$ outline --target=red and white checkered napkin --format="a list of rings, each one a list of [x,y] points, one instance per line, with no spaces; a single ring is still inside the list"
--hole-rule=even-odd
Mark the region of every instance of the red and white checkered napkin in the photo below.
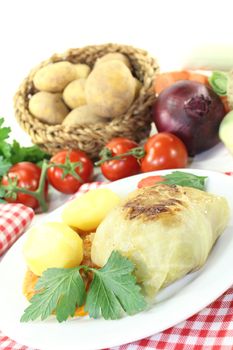
[[[25,206],[21,204],[0,204],[0,256],[15,242],[24,231],[25,229],[30,223],[34,215],[34,211],[32,209]]]
[[[214,302],[194,316],[183,322],[175,326],[155,335],[149,337],[133,343],[115,347],[114,350],[149,350],[156,349],[179,350],[223,350],[233,349],[233,287],[232,287]],[[0,350],[34,350],[26,346],[21,345],[4,335],[0,332]],[[95,188],[102,186],[101,182],[82,185],[79,192],[83,193]],[[8,224],[15,220],[11,218]],[[233,171],[232,173],[226,173],[229,175],[233,175]],[[14,218],[14,213],[12,217]]]

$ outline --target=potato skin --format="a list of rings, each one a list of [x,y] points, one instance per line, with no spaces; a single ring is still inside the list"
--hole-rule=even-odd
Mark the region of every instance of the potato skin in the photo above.
[[[91,69],[87,64],[83,64],[79,63],[78,64],[74,64],[74,65],[76,72],[76,79],[85,78],[83,79],[87,78],[87,77],[90,73]]]
[[[102,123],[106,120],[94,114],[90,107],[87,105],[83,105],[72,110],[65,118],[62,123],[63,125],[68,126],[72,126],[86,124],[92,124],[101,122]]]
[[[48,66],[43,67],[39,70],[37,72],[34,77],[33,82],[36,88],[41,91],[56,92],[62,92],[66,85],[70,82],[76,78],[76,69],[74,65],[67,61],[59,62],[47,65]]]
[[[129,60],[126,55],[123,54],[118,52],[113,52],[115,53],[109,53],[105,55],[98,59],[97,60],[95,64],[96,65],[109,61],[116,60],[118,60],[125,64],[129,69],[131,69],[131,65]]]
[[[112,61],[107,61],[100,64],[95,67],[87,78],[85,90],[87,103],[90,106],[94,113],[104,118],[110,118],[117,117],[126,112],[134,100],[136,87],[135,80],[130,71],[121,61],[114,60]]]
[[[45,123],[52,125],[60,124],[69,112],[68,108],[63,101],[59,93],[55,94],[48,92],[41,91],[32,96],[32,97],[29,101],[29,110],[33,115],[35,117]]]
[[[78,80],[74,80],[67,85],[63,92],[63,98],[68,107],[70,107],[72,109],[86,104],[85,89],[85,87],[86,79],[76,79]]]

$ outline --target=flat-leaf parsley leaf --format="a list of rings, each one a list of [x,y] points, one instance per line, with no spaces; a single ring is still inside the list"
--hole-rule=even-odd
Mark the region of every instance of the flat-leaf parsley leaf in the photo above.
[[[117,319],[121,317],[124,312],[129,315],[132,315],[143,310],[146,306],[146,302],[144,298],[133,274],[134,268],[134,264],[118,252],[114,251],[103,268],[99,269],[93,268],[83,265],[73,268],[62,269],[56,268],[46,270],[36,284],[36,288],[37,294],[34,295],[30,301],[31,305],[27,307],[20,321],[25,322],[39,318],[43,320],[55,313],[56,317],[59,322],[65,321],[69,316],[74,316],[76,307],[85,304],[85,309],[91,317],[97,318],[102,316],[106,319]],[[91,272],[95,275],[89,288],[86,292],[80,272],[81,268],[85,272]]]
[[[84,284],[78,268],[61,269],[59,268],[51,268],[46,270],[36,284],[35,288],[38,293],[34,295],[30,301],[31,305],[27,307],[21,319],[21,322],[26,322],[30,320],[34,320],[39,317],[43,320],[49,317],[54,311],[59,322],[66,321],[69,316],[73,317],[77,306],[80,306],[84,304],[86,293]]]
[[[140,288],[136,283],[136,278],[132,273],[134,269],[134,264],[115,250],[111,255],[106,265],[102,268],[98,270],[92,270],[94,273],[94,278],[89,292],[87,295],[87,299],[85,307],[91,317],[96,318],[100,317],[101,315],[106,319],[117,319],[121,317],[124,310],[128,315],[132,315],[143,310],[145,308],[146,304],[144,297],[140,292]]]

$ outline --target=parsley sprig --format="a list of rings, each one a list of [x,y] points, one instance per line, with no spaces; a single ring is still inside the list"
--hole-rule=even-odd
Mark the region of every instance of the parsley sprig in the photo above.
[[[15,140],[11,143],[7,142],[10,136],[11,131],[10,127],[3,127],[4,122],[4,118],[0,118],[0,177],[6,174],[9,169],[12,165],[23,161],[27,161],[37,163],[44,159],[48,159],[51,157],[41,150],[36,145],[28,147],[23,147]]]
[[[166,174],[168,175],[162,176],[163,180],[161,183],[169,185],[177,185],[181,186],[192,187],[201,190],[205,191],[205,182],[207,178],[206,176],[198,176],[191,173],[184,172],[178,171],[174,171],[170,174]]]
[[[52,268],[45,271],[42,277],[38,281],[34,289],[39,292],[32,297],[30,306],[26,310],[20,321],[25,322],[36,319],[39,317],[43,320],[49,317],[55,309],[56,313],[56,316],[59,322],[66,320],[70,316],[74,316],[76,305],[83,305],[85,298],[85,287],[78,268],[62,269],[56,268]]]
[[[104,267],[100,269],[93,268],[83,265],[73,268],[63,269],[65,268],[53,268],[45,271],[38,281],[35,287],[37,292],[30,301],[31,304],[26,308],[20,322],[26,322],[35,320],[39,318],[43,320],[49,317],[52,313],[56,313],[56,317],[59,322],[66,321],[69,317],[73,317],[77,306],[81,306],[85,303],[85,310],[89,313],[90,317],[97,318],[102,316],[105,319],[117,319],[123,316],[124,313],[132,315],[141,311],[146,308],[146,302],[144,297],[141,293],[140,286],[136,284],[136,279],[133,273],[135,267],[133,263],[117,251],[113,251]],[[80,273],[80,270],[93,273],[94,277],[89,289],[86,291],[83,279]]]

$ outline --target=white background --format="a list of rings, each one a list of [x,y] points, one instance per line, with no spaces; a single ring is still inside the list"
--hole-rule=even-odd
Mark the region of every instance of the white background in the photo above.
[[[13,97],[22,80],[34,66],[56,52],[62,52],[71,47],[79,47],[92,44],[112,42],[130,44],[147,50],[159,59],[162,71],[186,66],[199,68],[203,66],[215,69],[226,69],[233,66],[233,5],[231,0],[212,1],[206,0],[187,1],[125,0],[110,1],[104,0],[92,1],[88,0],[76,1],[66,0],[60,1],[42,0],[38,1],[28,0],[1,0],[0,5],[0,43],[1,47],[0,66],[0,116],[4,116],[7,122],[13,129],[12,137],[16,138],[23,144],[30,144],[30,139],[17,124],[14,118],[13,103]],[[195,159],[193,166],[218,170],[224,170],[233,169],[233,158],[223,147],[219,146],[210,152],[205,153]]]

